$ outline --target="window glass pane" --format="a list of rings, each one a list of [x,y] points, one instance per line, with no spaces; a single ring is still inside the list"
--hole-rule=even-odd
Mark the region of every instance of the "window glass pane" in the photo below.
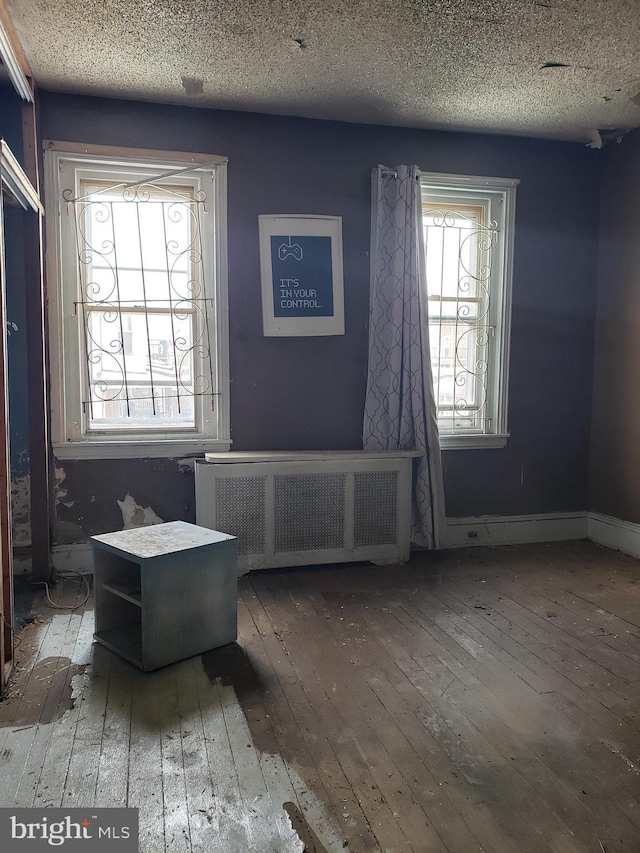
[[[423,224],[425,235],[428,296],[457,299],[460,293],[470,296],[477,296],[476,284],[478,273],[478,228],[482,220],[483,208],[454,209],[443,206],[432,208],[425,205],[423,209]]]
[[[484,223],[487,219],[485,207],[460,204],[430,204],[423,203],[423,222],[425,242],[431,359],[439,426],[442,432],[486,431],[487,425],[486,375],[488,360],[487,346],[489,339],[487,320],[489,301],[488,283],[490,271],[490,243]]]
[[[194,397],[186,397],[180,401],[180,409],[176,397],[169,394],[169,389],[154,387],[154,399],[151,398],[151,386],[139,386],[131,388],[131,395],[128,401],[120,399],[115,400],[93,401],[92,406],[93,411],[92,424],[93,430],[122,432],[122,421],[126,419],[128,428],[132,430],[138,429],[146,432],[156,430],[164,432],[174,427],[181,427],[194,424]]]
[[[198,210],[191,197],[178,197],[174,191],[142,186],[135,190],[119,187],[107,188],[94,182],[83,186],[84,196],[77,222],[80,235],[79,255],[82,283],[89,397],[84,406],[88,430],[191,429],[196,428],[194,396],[205,385],[211,390],[210,350],[203,337],[206,329],[200,255],[196,243]]]
[[[149,428],[172,426],[191,427],[195,426],[193,401],[194,385],[194,355],[192,331],[193,314],[176,315],[165,311],[157,313],[114,311],[93,308],[89,310],[87,320],[89,381],[93,390],[89,416],[92,428],[122,429],[122,418],[131,429],[139,426],[140,418],[149,418]]]

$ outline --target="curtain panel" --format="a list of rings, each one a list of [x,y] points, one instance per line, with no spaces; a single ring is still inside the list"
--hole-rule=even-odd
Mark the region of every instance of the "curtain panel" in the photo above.
[[[434,548],[438,546],[439,521],[443,518],[444,506],[441,459],[431,369],[427,318],[426,277],[419,174],[419,167],[402,165],[392,168],[378,166],[373,172],[371,282],[368,375],[363,428],[363,449],[368,450],[420,450],[422,455],[414,460],[412,503],[412,543],[417,547]]]

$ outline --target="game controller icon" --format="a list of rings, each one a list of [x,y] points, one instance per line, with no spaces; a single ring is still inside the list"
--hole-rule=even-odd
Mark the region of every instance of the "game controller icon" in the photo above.
[[[300,261],[303,257],[303,251],[301,246],[298,243],[292,244],[291,237],[288,237],[288,243],[281,244],[278,249],[278,258],[282,261],[291,256],[296,260]]]

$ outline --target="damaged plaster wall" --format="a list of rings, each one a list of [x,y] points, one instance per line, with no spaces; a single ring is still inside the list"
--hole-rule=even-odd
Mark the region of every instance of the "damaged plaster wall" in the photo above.
[[[126,460],[66,460],[57,462],[54,469],[55,525],[54,545],[66,545],[87,542],[92,535],[175,520],[195,522],[194,481],[193,466],[188,461],[169,459],[130,459]]]
[[[123,501],[116,501],[121,510],[124,530],[163,523],[163,519],[156,514],[151,507],[141,507],[132,496],[128,492]]]
[[[30,474],[11,479],[12,534],[13,558],[13,571],[14,575],[30,573],[32,569],[31,554],[31,489]]]
[[[8,380],[11,497],[12,511],[12,541],[14,553],[14,574],[30,571],[31,523],[31,499],[29,433],[28,388],[25,378],[27,367],[26,309],[25,298],[23,226],[22,211],[8,207],[4,213],[6,268],[6,304],[7,326]],[[22,135],[16,131],[9,143],[16,156],[20,157],[22,150]],[[0,135],[4,135],[4,125],[3,121]],[[0,100],[0,112],[5,107]]]
[[[14,548],[22,548],[31,546],[31,521],[30,500],[31,496],[30,477],[28,474],[11,480],[11,485],[12,523],[12,543]]]

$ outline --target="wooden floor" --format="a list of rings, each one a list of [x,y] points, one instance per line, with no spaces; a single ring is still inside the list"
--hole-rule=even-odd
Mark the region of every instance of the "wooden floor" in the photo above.
[[[0,705],[0,805],[98,806],[128,805],[140,808],[141,851],[255,853],[392,851],[396,853],[585,853],[640,852],[640,562],[586,542],[417,554],[404,568],[349,566],[264,571],[240,579],[239,643],[146,675],[92,642],[92,610],[54,611],[40,605],[40,622],[23,629],[17,657],[21,664],[8,697]],[[64,582],[65,604],[77,600],[76,586]]]

